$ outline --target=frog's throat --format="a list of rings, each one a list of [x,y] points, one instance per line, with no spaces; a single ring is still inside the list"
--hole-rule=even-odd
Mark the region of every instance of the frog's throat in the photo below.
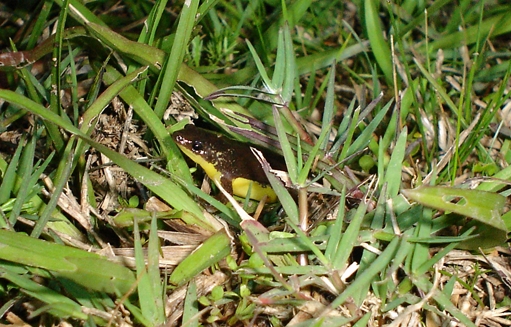
[[[214,164],[207,161],[204,158],[185,147],[181,145],[178,145],[181,150],[192,160],[201,166],[202,168],[206,173],[210,179],[220,181],[221,173],[221,172],[217,170]]]

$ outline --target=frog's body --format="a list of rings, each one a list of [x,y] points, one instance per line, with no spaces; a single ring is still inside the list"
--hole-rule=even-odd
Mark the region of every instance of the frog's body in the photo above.
[[[173,134],[173,138],[182,151],[195,162],[200,165],[211,179],[220,182],[223,188],[229,193],[245,198],[251,185],[250,198],[260,201],[266,194],[269,203],[277,201],[277,196],[269,184],[268,180],[259,162],[247,144],[232,140],[224,136],[188,124],[183,130],[178,131]],[[264,152],[265,157],[268,161],[273,169],[285,170],[285,165],[279,155],[269,152]]]

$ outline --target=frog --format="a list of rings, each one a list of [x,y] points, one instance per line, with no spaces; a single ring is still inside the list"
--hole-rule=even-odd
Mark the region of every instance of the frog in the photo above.
[[[241,197],[249,197],[254,200],[261,201],[265,196],[268,203],[275,203],[277,198],[260,163],[250,148],[249,144],[229,138],[221,134],[189,124],[181,130],[174,132],[172,136],[177,145],[184,154],[201,167],[210,179],[219,183],[229,194]],[[264,149],[257,149],[262,152],[272,169],[286,171],[284,159],[278,154]]]

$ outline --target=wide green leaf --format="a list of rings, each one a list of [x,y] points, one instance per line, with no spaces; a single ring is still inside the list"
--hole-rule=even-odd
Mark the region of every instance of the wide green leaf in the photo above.
[[[502,195],[494,193],[482,191],[447,187],[428,187],[424,186],[416,189],[410,189],[401,191],[406,197],[427,206],[440,210],[452,212],[472,218],[504,231],[508,231],[506,225],[501,216],[501,212],[504,207],[506,199]]]

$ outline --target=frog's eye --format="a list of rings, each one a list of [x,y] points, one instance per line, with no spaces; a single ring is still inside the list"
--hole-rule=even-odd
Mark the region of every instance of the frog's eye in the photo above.
[[[200,141],[193,141],[192,146],[192,150],[195,152],[202,152],[203,148],[203,143]]]

